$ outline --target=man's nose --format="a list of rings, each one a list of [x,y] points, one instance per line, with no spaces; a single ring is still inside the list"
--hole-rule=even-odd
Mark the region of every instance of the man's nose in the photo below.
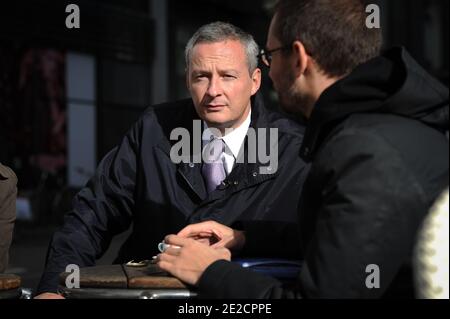
[[[210,80],[207,92],[208,94],[209,95],[214,97],[222,94],[222,86],[219,78],[217,77],[212,77]]]

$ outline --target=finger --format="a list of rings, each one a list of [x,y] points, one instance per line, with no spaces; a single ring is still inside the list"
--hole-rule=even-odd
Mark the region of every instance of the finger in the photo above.
[[[177,236],[173,234],[169,234],[171,235],[166,235],[162,242],[159,244],[170,244],[170,240],[173,236]]]
[[[187,238],[196,236],[203,232],[207,232],[201,224],[193,224],[195,225],[190,225],[184,228],[176,234],[178,236],[186,238]]]
[[[208,222],[204,222],[190,225],[181,230],[177,235],[181,237],[191,237],[195,235],[197,235],[201,233],[211,233],[211,230],[214,224],[210,221],[206,221]]]
[[[189,238],[185,238],[175,235],[169,235],[165,237],[164,241],[166,244],[173,245],[177,246],[182,247],[189,243],[193,241],[193,239]]]
[[[167,246],[169,247],[165,249],[164,253],[171,256],[179,256],[181,251],[181,247],[177,246]]]
[[[201,232],[195,237],[205,238],[209,238],[214,236],[213,232]]]
[[[221,230],[211,229],[211,230],[207,232],[203,231],[199,232],[198,233],[193,231],[189,233],[186,238],[191,238],[198,241],[204,239],[208,240],[208,244],[210,245],[220,240],[224,237],[220,231]],[[182,237],[184,236],[179,236]]]
[[[217,249],[221,249],[226,247],[227,241],[223,239],[217,242],[212,245],[211,244],[211,248]]]
[[[157,259],[157,263],[161,262],[162,261],[169,263],[171,263],[171,264],[175,261],[176,257],[177,256],[170,255],[166,253],[162,253],[158,255],[156,261]]]

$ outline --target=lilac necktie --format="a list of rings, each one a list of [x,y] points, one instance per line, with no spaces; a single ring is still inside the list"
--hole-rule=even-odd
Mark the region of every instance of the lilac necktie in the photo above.
[[[202,168],[202,172],[206,185],[208,193],[210,193],[215,190],[220,183],[226,178],[226,175],[223,162],[221,156],[224,151],[225,145],[222,139],[214,139],[208,143],[204,149],[203,157],[204,161]]]

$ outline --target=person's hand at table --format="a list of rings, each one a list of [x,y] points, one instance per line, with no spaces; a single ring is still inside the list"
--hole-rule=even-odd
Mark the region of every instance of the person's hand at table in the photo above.
[[[42,293],[34,297],[34,299],[65,299],[62,295],[54,293]]]
[[[239,231],[213,221],[208,221],[190,225],[180,231],[177,236],[185,238],[190,238],[209,245],[213,248],[226,248],[234,252],[239,252],[245,244],[245,234],[243,231]]]
[[[157,256],[157,264],[162,270],[166,271],[188,284],[192,285],[196,285],[206,268],[216,261],[219,260],[231,260],[231,253],[229,249],[209,246],[190,238],[184,238],[174,235],[168,235],[164,241],[173,247],[168,248],[162,253]],[[177,248],[172,246],[179,246]]]

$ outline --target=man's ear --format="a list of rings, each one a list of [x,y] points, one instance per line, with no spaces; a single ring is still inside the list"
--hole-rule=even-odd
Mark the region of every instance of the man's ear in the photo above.
[[[252,77],[252,87],[251,94],[252,96],[257,93],[261,85],[261,70],[258,68],[256,68],[253,73],[251,79]]]
[[[294,67],[296,76],[298,77],[305,73],[307,69],[308,65],[308,61],[310,57],[307,53],[305,48],[302,42],[297,40],[298,41],[294,41],[293,46],[293,53],[295,57],[295,65]]]

